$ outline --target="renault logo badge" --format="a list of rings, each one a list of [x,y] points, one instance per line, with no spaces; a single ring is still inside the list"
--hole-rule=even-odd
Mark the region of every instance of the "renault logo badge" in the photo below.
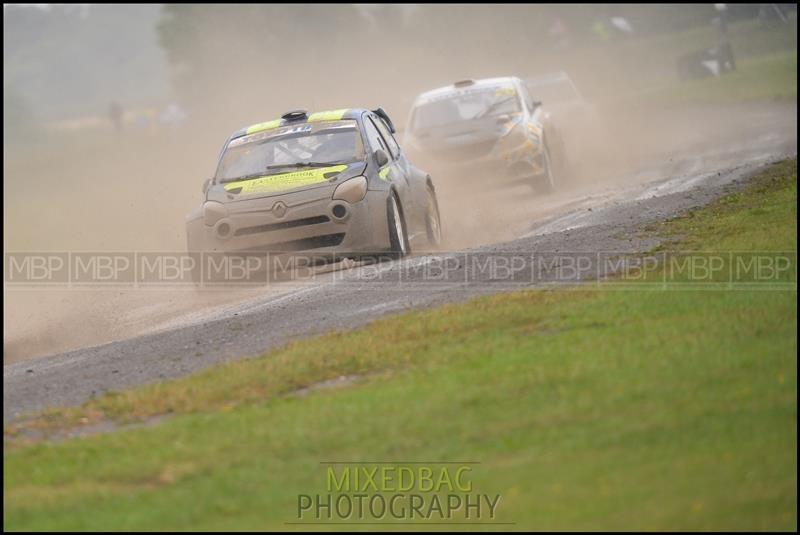
[[[273,205],[272,210],[273,214],[278,218],[283,218],[286,213],[287,207],[282,201],[278,201]]]

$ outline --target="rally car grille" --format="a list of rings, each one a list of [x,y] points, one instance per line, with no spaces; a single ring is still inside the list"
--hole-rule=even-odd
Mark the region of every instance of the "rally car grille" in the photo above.
[[[248,227],[244,227],[236,230],[234,234],[236,236],[241,236],[287,229],[302,226],[325,223],[330,221],[329,217],[323,215],[276,223],[266,224]]]
[[[337,246],[341,244],[345,237],[345,233],[331,234],[306,238],[268,245],[265,250],[273,252],[287,252],[302,251],[320,248]]]

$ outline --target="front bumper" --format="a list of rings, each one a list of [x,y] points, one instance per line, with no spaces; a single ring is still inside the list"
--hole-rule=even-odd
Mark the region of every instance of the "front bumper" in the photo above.
[[[333,254],[337,255],[381,253],[389,249],[388,222],[386,216],[386,205],[387,193],[382,191],[368,191],[364,199],[354,204],[332,199],[329,190],[313,198],[295,199],[290,195],[257,199],[238,206],[234,203],[228,206],[230,214],[209,227],[200,219],[188,223],[189,249],[210,252],[250,255],[260,253],[269,253],[273,255],[312,252],[316,255]],[[283,204],[279,209],[275,208],[277,203]]]
[[[420,154],[419,159],[429,168],[437,173],[479,176],[483,178],[488,176],[508,180],[526,178],[543,172],[544,168],[541,146],[529,137],[525,136],[520,139],[512,140],[501,140],[496,147],[487,154],[476,157],[467,149],[457,155],[450,155],[443,157],[431,151],[426,151]]]

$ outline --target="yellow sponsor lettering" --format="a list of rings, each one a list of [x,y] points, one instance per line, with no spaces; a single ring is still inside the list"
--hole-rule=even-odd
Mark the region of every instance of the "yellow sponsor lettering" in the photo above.
[[[337,174],[346,169],[347,165],[337,165],[323,168],[306,170],[261,177],[228,183],[224,184],[224,189],[229,192],[239,194],[245,194],[268,193],[284,191],[315,184],[321,184],[327,182],[326,176],[333,173]]]

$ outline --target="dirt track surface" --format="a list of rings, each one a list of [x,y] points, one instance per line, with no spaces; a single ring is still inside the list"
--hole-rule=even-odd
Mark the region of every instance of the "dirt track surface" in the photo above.
[[[796,154],[796,105],[784,110],[753,114],[748,120],[749,132],[707,140],[686,139],[660,154],[652,152],[647,162],[631,162],[630,170],[611,180],[569,186],[547,198],[536,198],[525,188],[488,193],[484,205],[496,211],[467,213],[459,208],[459,189],[440,188],[443,216],[451,237],[447,252],[419,253],[401,261],[329,271],[267,287],[244,289],[203,297],[203,306],[185,306],[198,300],[191,290],[175,290],[160,307],[143,303],[135,312],[150,319],[141,323],[137,336],[48,356],[11,363],[4,366],[4,422],[47,407],[76,405],[103,393],[192,373],[217,363],[258,355],[294,339],[330,331],[356,328],[386,314],[466,300],[484,294],[551,283],[556,275],[535,270],[531,263],[583,252],[639,253],[656,246],[659,238],[640,234],[641,227],[703,205],[745,183],[747,176],[768,163]],[[511,278],[490,269],[476,269],[490,254],[494,258],[508,256],[527,263]],[[605,266],[596,263],[573,281],[605,275]],[[436,277],[439,268],[447,268],[446,281]]]

